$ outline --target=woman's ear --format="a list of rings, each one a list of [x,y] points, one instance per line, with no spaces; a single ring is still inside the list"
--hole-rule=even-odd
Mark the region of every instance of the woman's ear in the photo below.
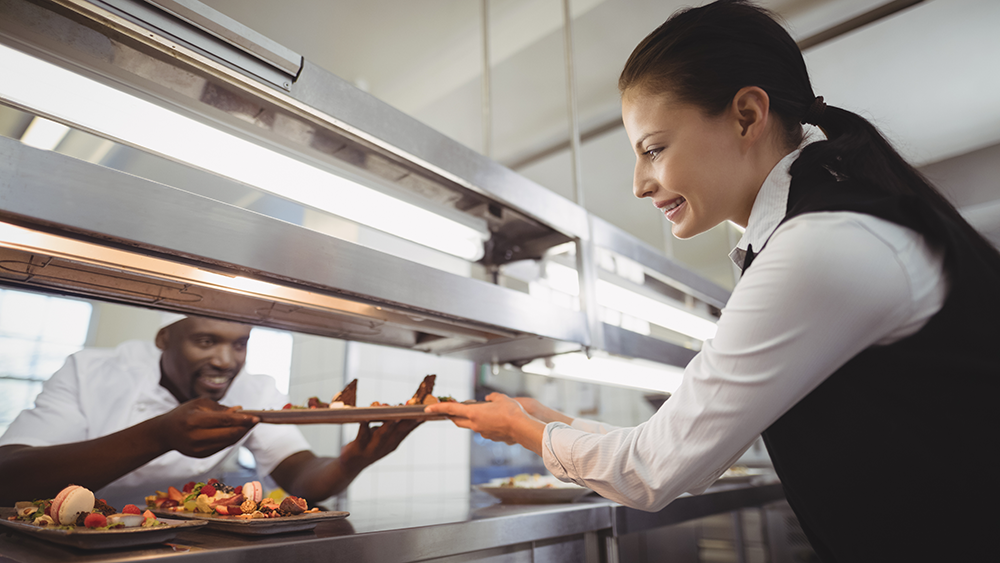
[[[731,109],[736,121],[740,136],[752,144],[763,136],[769,118],[769,97],[763,89],[755,86],[748,86],[739,90],[733,98]]]

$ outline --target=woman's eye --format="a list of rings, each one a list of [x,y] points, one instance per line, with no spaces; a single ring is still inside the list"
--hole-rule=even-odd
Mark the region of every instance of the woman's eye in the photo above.
[[[644,155],[651,159],[655,158],[662,150],[662,148],[651,148],[644,152]]]

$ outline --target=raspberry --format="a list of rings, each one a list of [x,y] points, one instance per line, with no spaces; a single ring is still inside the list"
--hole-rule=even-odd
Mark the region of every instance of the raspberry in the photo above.
[[[185,484],[182,490],[186,494],[190,493],[193,489],[196,484],[193,480]]]
[[[234,489],[234,494],[238,495],[241,494],[242,494],[242,490],[243,486],[241,484],[240,486],[236,486]]]
[[[218,479],[212,478],[208,480],[207,484],[209,485],[213,485],[219,483]]]
[[[201,494],[205,494],[209,497],[215,496],[216,490],[211,483],[210,483],[203,486],[201,490]]]
[[[95,528],[107,526],[107,518],[103,514],[97,513],[88,514],[84,520],[84,525],[88,528]]]
[[[122,513],[127,514],[142,514],[141,510],[134,504],[128,504],[122,509]]]

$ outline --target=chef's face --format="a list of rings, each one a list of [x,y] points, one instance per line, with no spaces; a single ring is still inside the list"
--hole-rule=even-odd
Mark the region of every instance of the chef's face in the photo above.
[[[170,380],[184,399],[203,397],[218,400],[222,398],[246,361],[247,344],[252,326],[200,317],[189,317],[162,329],[157,335],[156,344],[163,351],[161,365],[164,376]]]
[[[670,95],[661,93],[651,94],[641,91],[627,91],[622,99],[623,122],[637,157],[634,174],[634,194],[640,198],[650,198],[653,204],[672,224],[672,232],[677,238],[685,239],[706,231],[728,219],[745,226],[756,192],[746,190],[742,178],[745,174],[739,125],[728,111],[719,116],[710,116],[698,107],[673,101]]]

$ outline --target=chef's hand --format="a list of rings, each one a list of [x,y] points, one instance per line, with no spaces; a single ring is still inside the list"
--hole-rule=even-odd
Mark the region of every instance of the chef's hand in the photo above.
[[[187,456],[199,458],[204,458],[236,443],[259,421],[258,417],[235,413],[242,408],[237,406],[227,408],[210,399],[198,398],[184,403],[171,411],[153,419],[156,437],[164,442],[165,451],[175,450]]]
[[[412,420],[401,420],[399,421],[385,422],[378,426],[373,428],[366,422],[361,422],[357,436],[354,440],[343,447],[341,453],[341,462],[351,470],[358,472],[395,450],[399,445],[422,421]]]
[[[492,393],[485,398],[488,403],[471,405],[454,402],[443,402],[427,406],[425,412],[448,415],[456,426],[470,429],[480,434],[485,438],[510,444],[518,443],[540,455],[542,434],[545,424],[541,421],[529,415],[519,402],[501,393]]]

